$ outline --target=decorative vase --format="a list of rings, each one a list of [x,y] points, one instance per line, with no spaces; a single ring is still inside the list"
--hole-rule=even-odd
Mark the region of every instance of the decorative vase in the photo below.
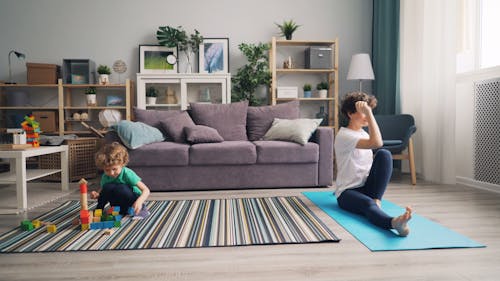
[[[312,94],[312,92],[310,91],[304,91],[304,98],[311,98]]]
[[[328,124],[328,115],[325,111],[325,107],[321,105],[320,110],[316,115],[316,118],[319,119],[321,118],[322,120],[320,126],[327,126]]]
[[[157,97],[146,97],[146,103],[149,105],[155,105],[156,103],[156,101]]]
[[[175,94],[175,91],[169,88],[167,88],[166,93],[166,103],[169,104],[177,104],[178,102],[177,98]]]
[[[97,105],[96,98],[96,94],[87,94],[86,97],[87,101],[87,105],[90,106],[95,106]]]
[[[109,84],[109,75],[107,74],[100,74],[99,77],[99,84],[101,85],[105,85]]]

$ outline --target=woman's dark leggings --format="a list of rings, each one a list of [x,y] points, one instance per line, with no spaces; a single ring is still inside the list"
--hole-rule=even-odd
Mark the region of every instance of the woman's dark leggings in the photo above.
[[[103,209],[105,205],[109,202],[111,206],[120,206],[120,214],[127,214],[128,208],[131,207],[138,197],[138,195],[133,192],[131,187],[125,184],[112,183],[108,183],[103,186],[98,199],[97,209]]]
[[[385,229],[391,229],[392,227],[391,223],[393,218],[389,216],[375,203],[374,199],[378,199],[381,200],[383,196],[392,173],[392,155],[388,150],[380,149],[375,154],[374,160],[368,177],[364,186],[357,188],[344,190],[337,200],[340,207],[350,212],[365,216],[371,223]]]

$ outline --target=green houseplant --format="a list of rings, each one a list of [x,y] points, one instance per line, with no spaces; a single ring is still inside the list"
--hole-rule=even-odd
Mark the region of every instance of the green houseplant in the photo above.
[[[87,105],[90,106],[95,106],[97,105],[96,98],[96,88],[94,87],[88,87],[85,89],[85,93],[87,101]]]
[[[304,95],[303,93],[304,98],[310,98],[312,94],[311,93],[312,88],[311,84],[306,83],[306,84],[303,85],[303,87]]]
[[[285,37],[287,41],[292,39],[292,35],[300,26],[301,25],[297,25],[293,20],[289,20],[289,21],[284,20],[282,24],[275,23],[276,25],[280,30],[280,35]]]
[[[241,43],[238,47],[247,59],[248,63],[238,69],[236,75],[232,77],[232,100],[235,101],[248,100],[250,105],[254,106],[262,104],[262,98],[256,95],[256,90],[263,85],[269,87],[271,80],[271,74],[269,69],[268,56],[269,44],[262,43],[254,44]]]
[[[323,81],[318,84],[317,85],[316,89],[318,90],[318,96],[321,98],[326,98],[328,93],[329,85],[327,82]]]
[[[97,69],[97,71],[99,75],[99,84],[104,85],[108,84],[109,82],[109,76],[111,73],[111,69],[106,65],[99,65]]]
[[[171,48],[178,47],[180,51],[184,52],[187,61],[186,72],[188,73],[192,72],[191,55],[199,52],[199,45],[203,43],[203,37],[198,30],[194,29],[194,33],[189,35],[187,33],[182,27],[183,26],[178,26],[177,28],[169,26],[160,26],[157,31],[157,39],[160,45],[166,46]]]
[[[146,93],[146,103],[152,105],[156,104],[156,100],[158,95],[158,89],[152,86],[151,86],[147,88]]]

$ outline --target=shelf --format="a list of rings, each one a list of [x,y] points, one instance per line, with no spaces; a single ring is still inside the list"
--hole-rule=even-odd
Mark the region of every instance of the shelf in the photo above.
[[[294,100],[305,101],[332,101],[336,99],[332,97],[330,98],[276,98],[277,101],[290,101]]]
[[[0,87],[11,88],[53,88],[58,87],[58,84],[6,84],[0,83]]]
[[[105,85],[95,84],[63,84],[63,87],[66,88],[86,88],[90,87],[101,88],[115,88],[120,89],[118,88],[123,88],[127,85],[125,84],[109,84]]]
[[[1,106],[0,109],[7,110],[57,110],[60,108],[56,107],[48,107],[30,106],[15,106],[9,107]]]
[[[65,106],[64,109],[69,110],[94,110],[111,109],[126,109],[126,106]]]
[[[327,40],[319,41],[301,40],[276,40],[276,45],[285,46],[328,46],[336,44],[336,40]]]
[[[26,180],[29,181],[39,178],[54,174],[62,171],[60,170],[62,169],[27,169],[26,172]],[[16,182],[16,175],[17,174],[5,172],[7,173],[1,173],[0,176],[0,184],[15,184]]]
[[[336,71],[336,69],[276,69],[276,72],[279,73],[332,73]]]

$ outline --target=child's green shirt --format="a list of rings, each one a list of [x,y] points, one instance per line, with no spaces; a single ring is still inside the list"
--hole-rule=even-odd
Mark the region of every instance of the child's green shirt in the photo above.
[[[141,178],[132,170],[126,167],[123,167],[121,173],[115,178],[108,176],[105,174],[102,175],[101,182],[101,187],[108,183],[114,183],[125,184],[132,188],[133,192],[138,195],[140,196],[143,192],[137,187],[137,183],[141,181]]]

